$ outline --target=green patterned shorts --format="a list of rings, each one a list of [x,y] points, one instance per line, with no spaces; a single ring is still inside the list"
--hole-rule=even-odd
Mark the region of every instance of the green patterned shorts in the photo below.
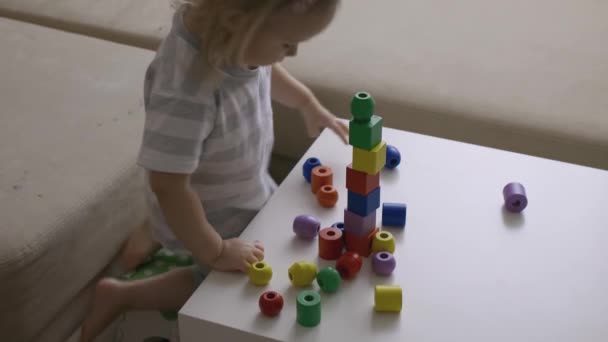
[[[135,270],[124,275],[121,278],[126,281],[131,281],[149,278],[166,272],[179,267],[193,267],[193,269],[195,284],[197,287],[203,281],[207,274],[202,268],[195,264],[191,255],[187,254],[177,254],[165,248],[162,248],[137,267]],[[165,319],[172,321],[177,319],[177,311],[166,311],[161,313]]]

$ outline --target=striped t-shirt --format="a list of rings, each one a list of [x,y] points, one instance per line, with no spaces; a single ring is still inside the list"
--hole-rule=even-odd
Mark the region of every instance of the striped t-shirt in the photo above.
[[[210,77],[214,74],[204,60],[204,45],[184,27],[182,11],[178,10],[174,16],[172,28],[163,41],[147,71],[144,84],[145,126],[138,162],[145,169],[163,172],[191,174],[191,186],[198,194],[209,221],[224,238],[238,236],[276,189],[276,185],[268,173],[268,169],[273,142],[273,127],[270,88],[271,68],[242,69],[238,68],[222,70],[221,77]],[[172,249],[183,249],[183,245],[175,237],[167,225],[154,194],[148,186],[147,195],[151,209],[150,219],[156,238],[166,247]]]

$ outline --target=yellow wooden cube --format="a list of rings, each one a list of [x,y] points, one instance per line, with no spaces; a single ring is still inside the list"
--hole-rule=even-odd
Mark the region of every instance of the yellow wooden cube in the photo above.
[[[384,166],[386,162],[386,154],[387,144],[385,141],[381,141],[378,145],[375,146],[369,151],[355,147],[353,147],[353,153],[352,168],[358,171],[364,172],[368,174],[373,175],[377,174]]]
[[[375,311],[380,312],[400,312],[402,309],[402,290],[400,286],[388,285],[375,285]]]

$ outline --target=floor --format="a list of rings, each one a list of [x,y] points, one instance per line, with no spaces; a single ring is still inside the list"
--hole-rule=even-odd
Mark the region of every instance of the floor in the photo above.
[[[95,342],[159,342],[164,341],[177,342],[177,322],[168,322],[157,312],[147,311],[145,312],[132,312],[127,314],[120,318],[101,335],[97,338]],[[78,342],[79,331],[77,331],[65,342]],[[167,338],[165,340],[159,338]]]

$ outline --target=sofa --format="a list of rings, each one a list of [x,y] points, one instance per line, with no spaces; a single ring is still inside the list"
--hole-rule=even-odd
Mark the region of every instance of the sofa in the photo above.
[[[129,232],[146,217],[142,199],[143,173],[134,165],[143,117],[141,85],[144,69],[169,28],[172,11],[169,0],[5,0],[0,3],[0,100],[2,104],[0,136],[0,341],[64,341],[80,324],[97,277],[112,273],[109,266]],[[376,97],[378,112],[389,127],[596,168],[608,169],[608,45],[602,43],[608,35],[607,4],[596,1],[558,2],[547,0],[501,2],[497,1],[467,0],[452,3],[435,0],[388,0],[372,5],[366,0],[344,0],[334,24],[318,38],[302,45],[298,57],[285,62],[286,67],[313,89],[324,104],[340,117],[349,118],[348,105],[353,92],[366,89]],[[314,140],[306,136],[296,113],[276,104],[275,143],[271,173],[280,182]]]

